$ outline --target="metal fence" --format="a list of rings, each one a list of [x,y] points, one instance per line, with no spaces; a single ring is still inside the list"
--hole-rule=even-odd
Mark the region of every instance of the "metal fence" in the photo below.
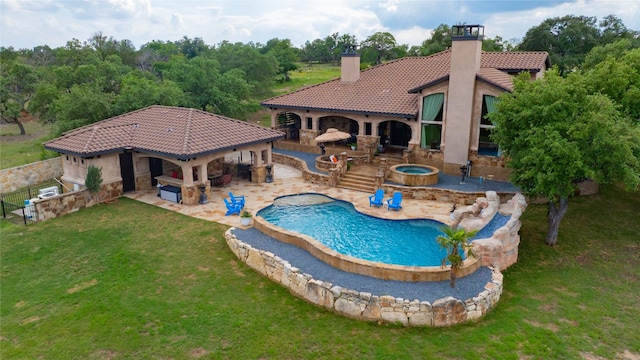
[[[62,193],[62,186],[54,179],[50,180],[50,181],[31,187],[21,189],[11,193],[4,194],[0,194],[0,202],[3,218],[7,219],[13,222],[20,223],[27,225],[36,221],[34,206],[30,204],[32,199],[37,199],[40,189],[57,186],[59,193]]]

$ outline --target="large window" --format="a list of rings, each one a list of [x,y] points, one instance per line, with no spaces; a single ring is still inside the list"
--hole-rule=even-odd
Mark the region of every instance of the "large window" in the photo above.
[[[491,133],[495,127],[488,118],[487,115],[492,112],[496,111],[496,103],[497,99],[493,96],[487,95],[483,95],[483,101],[482,114],[480,124],[478,152],[478,155],[491,156],[500,156],[501,154],[498,145],[490,139]]]
[[[436,93],[423,98],[421,126],[421,148],[440,149],[442,134],[443,111],[444,93]]]

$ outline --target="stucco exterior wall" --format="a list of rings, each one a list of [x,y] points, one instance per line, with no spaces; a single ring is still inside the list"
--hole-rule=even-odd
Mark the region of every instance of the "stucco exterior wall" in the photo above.
[[[120,173],[120,163],[118,154],[108,154],[95,157],[94,158],[84,159],[73,155],[63,154],[61,155],[64,173],[62,179],[65,184],[76,184],[79,188],[84,187],[89,164],[101,169],[103,184],[122,181]]]
[[[62,158],[60,157],[50,159],[36,162],[7,169],[0,170],[0,193],[9,193],[25,187],[36,185],[45,182],[54,178],[60,178],[63,173]]]

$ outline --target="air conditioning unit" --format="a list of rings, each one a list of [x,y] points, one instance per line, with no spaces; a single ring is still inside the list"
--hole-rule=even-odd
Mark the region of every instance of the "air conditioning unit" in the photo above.
[[[58,195],[59,195],[58,188],[57,186],[51,186],[53,187],[44,188],[39,190],[38,199],[43,199]]]

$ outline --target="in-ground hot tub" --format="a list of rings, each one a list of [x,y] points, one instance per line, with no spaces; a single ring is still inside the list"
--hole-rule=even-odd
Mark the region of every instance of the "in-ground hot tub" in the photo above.
[[[424,186],[437,184],[439,170],[436,168],[431,166],[418,164],[401,164],[399,165],[395,165],[390,168],[390,172],[388,180],[397,183],[410,186]]]

